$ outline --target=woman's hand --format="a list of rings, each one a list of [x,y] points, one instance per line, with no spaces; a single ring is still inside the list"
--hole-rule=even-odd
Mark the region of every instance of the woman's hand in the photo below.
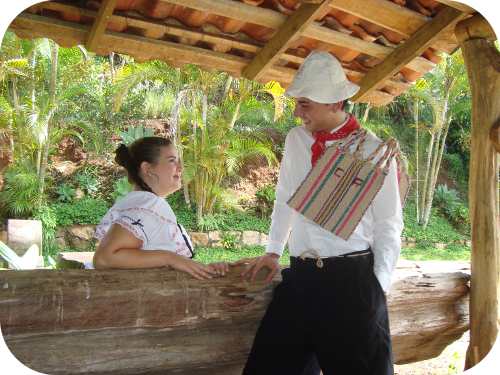
[[[209,264],[209,267],[216,272],[217,275],[221,276],[225,276],[225,275],[229,270],[229,264],[226,262],[215,262],[217,263],[213,263]]]
[[[176,254],[168,254],[172,256],[171,257],[168,262],[168,265],[175,269],[179,271],[185,272],[200,280],[210,279],[218,273],[211,267],[195,261],[189,258],[184,257]]]

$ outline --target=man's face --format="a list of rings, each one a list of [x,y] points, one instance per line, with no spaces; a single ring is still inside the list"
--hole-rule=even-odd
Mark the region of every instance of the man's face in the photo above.
[[[341,103],[325,104],[315,102],[307,98],[300,97],[295,99],[296,104],[294,114],[294,116],[299,117],[302,121],[303,124],[306,129],[312,132],[326,129],[329,127],[331,120],[331,116],[341,109]]]

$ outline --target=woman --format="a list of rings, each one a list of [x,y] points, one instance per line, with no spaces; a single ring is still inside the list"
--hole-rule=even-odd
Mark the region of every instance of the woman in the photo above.
[[[187,234],[177,222],[176,218],[165,197],[181,188],[181,167],[176,149],[169,139],[157,137],[145,137],[134,142],[128,147],[122,144],[116,151],[115,161],[127,170],[129,182],[134,186],[134,190],[116,203],[106,214],[96,229],[96,236],[100,242],[93,259],[94,267],[98,269],[115,268],[128,269],[164,267],[168,266],[187,273],[198,279],[208,279],[218,275],[224,275],[228,270],[228,263],[219,263],[205,265],[193,260],[192,246]]]

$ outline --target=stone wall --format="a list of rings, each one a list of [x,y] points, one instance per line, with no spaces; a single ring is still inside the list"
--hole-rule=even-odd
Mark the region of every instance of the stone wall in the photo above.
[[[264,246],[267,244],[268,238],[267,234],[254,231],[212,231],[208,232],[189,232],[191,238],[194,245],[200,247],[221,247],[224,240],[234,241],[238,246],[253,246],[257,245]],[[91,251],[95,249],[96,241],[93,237],[95,225],[75,225],[75,226],[60,228],[56,236],[58,245],[61,249],[68,250],[70,249],[82,251]],[[416,247],[416,239],[412,238],[402,237],[402,248],[409,248]],[[435,243],[434,246],[438,249],[444,249],[449,245],[445,243]],[[456,243],[470,247],[470,240],[465,240]]]

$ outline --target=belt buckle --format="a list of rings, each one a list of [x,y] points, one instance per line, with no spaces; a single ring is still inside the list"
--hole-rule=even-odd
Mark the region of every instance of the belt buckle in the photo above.
[[[316,265],[317,267],[321,269],[322,267],[323,269],[324,264],[323,260],[321,258],[317,258]]]

